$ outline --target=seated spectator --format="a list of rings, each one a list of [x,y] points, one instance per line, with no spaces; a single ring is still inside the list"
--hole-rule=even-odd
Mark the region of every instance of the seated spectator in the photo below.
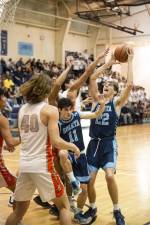
[[[138,104],[133,102],[132,104],[131,102],[131,113],[133,121],[133,123],[140,123],[140,111],[138,107]]]
[[[8,72],[6,76],[6,77],[3,82],[4,87],[5,91],[7,91],[12,90],[15,84],[14,83],[12,80],[11,76],[9,74],[8,75],[9,71],[6,72]]]
[[[144,108],[144,103],[140,101],[139,102],[137,105],[138,110],[139,114],[139,123],[142,123],[143,122]]]
[[[127,103],[121,108],[121,112],[120,116],[123,121],[123,124],[127,125],[128,124],[132,124],[132,117],[130,108],[129,103]]]
[[[150,119],[150,103],[145,106],[144,115],[144,120],[147,121]]]
[[[22,67],[24,64],[22,56],[16,63],[16,67]]]
[[[24,67],[18,66],[20,67],[17,67],[16,71],[15,71],[13,76],[13,80],[15,84],[15,85],[19,87],[20,86],[23,84],[23,77],[24,77],[22,69]]]

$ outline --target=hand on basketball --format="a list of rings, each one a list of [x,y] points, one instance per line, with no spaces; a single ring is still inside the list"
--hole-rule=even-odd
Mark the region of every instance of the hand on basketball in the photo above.
[[[133,60],[134,53],[133,48],[129,47],[128,47],[127,51],[128,57],[128,62]]]
[[[67,67],[71,67],[70,68],[72,67],[74,63],[74,59],[72,58],[71,58],[67,60],[66,63]]]

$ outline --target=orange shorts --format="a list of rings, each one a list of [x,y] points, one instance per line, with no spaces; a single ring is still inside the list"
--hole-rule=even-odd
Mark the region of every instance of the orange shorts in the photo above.
[[[10,173],[10,172],[4,164],[3,161],[0,161],[0,187],[11,187],[15,186],[16,182],[16,177]]]

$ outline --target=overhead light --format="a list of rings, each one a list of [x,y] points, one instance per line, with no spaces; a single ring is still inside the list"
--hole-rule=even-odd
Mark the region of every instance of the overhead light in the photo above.
[[[116,5],[116,4],[115,0],[104,0],[106,6],[113,7],[117,6]]]
[[[114,2],[116,1],[112,0],[105,0],[105,2],[109,3]]]

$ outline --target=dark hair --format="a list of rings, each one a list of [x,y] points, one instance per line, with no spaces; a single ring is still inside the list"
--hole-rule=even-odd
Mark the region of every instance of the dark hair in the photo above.
[[[58,104],[58,108],[61,109],[68,107],[71,107],[69,106],[73,107],[73,102],[68,98],[61,98],[60,100],[59,98]]]
[[[20,90],[21,94],[25,97],[26,97],[27,102],[32,103],[30,104],[35,104],[40,102],[44,100],[50,94],[51,88],[51,80],[48,75],[42,74],[38,74],[40,75],[33,75],[30,80],[29,80],[22,85],[21,84]]]

